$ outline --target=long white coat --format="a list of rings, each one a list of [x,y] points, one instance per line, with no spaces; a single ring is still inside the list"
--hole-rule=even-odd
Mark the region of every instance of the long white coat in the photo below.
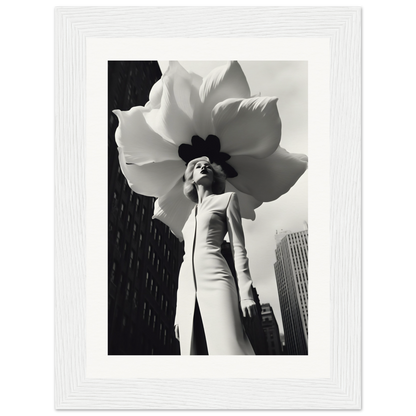
[[[179,327],[181,355],[190,355],[191,351],[195,302],[198,301],[209,355],[253,355],[254,351],[244,330],[240,313],[240,300],[253,299],[252,284],[245,247],[244,238],[237,195],[233,193],[226,193],[219,195],[211,195],[205,198],[201,204],[195,207],[184,227],[185,253],[179,276],[176,317],[175,322]],[[226,261],[221,253],[221,244],[228,231],[235,264],[238,288]]]

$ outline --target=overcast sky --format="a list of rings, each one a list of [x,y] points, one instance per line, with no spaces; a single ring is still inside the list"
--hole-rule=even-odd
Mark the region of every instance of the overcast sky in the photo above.
[[[277,230],[299,231],[305,229],[305,223],[308,219],[308,173],[306,172],[289,192],[275,201],[262,204],[256,211],[256,221],[243,220],[246,244],[252,278],[262,303],[271,303],[281,332],[283,332],[274,268],[275,256],[275,234]],[[281,146],[290,152],[308,154],[308,69],[306,61],[239,61],[246,76],[252,95],[275,96],[279,98],[278,107],[282,123],[282,133]],[[180,61],[182,67],[205,77],[213,68],[225,64],[223,61]],[[163,74],[169,63],[165,61],[159,63]]]

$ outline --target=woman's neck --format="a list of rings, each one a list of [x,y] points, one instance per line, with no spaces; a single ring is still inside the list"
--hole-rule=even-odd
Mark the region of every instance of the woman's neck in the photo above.
[[[198,204],[201,204],[206,197],[212,195],[213,193],[211,188],[208,188],[202,185],[196,185],[196,187],[198,198]]]

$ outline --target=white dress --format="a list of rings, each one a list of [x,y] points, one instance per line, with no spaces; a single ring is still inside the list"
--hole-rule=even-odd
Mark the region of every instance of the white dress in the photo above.
[[[181,355],[188,355],[193,353],[192,348],[194,328],[194,316],[196,305],[198,305],[205,335],[207,351],[209,355],[254,355],[253,349],[243,327],[240,312],[240,300],[253,299],[252,284],[245,247],[244,238],[237,195],[233,192],[219,195],[211,195],[205,198],[201,204],[195,207],[184,227],[185,253],[184,260],[180,269],[175,323],[179,328]],[[225,259],[221,253],[221,244],[228,231],[237,275],[237,285]]]

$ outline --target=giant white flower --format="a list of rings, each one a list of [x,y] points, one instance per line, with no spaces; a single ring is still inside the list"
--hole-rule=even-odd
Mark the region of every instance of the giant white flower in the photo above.
[[[254,209],[263,203],[277,199],[291,188],[308,167],[306,155],[291,154],[279,146],[281,137],[281,123],[277,106],[277,97],[251,97],[249,85],[239,63],[234,61],[211,71],[205,78],[187,71],[177,62],[170,62],[168,69],[151,90],[148,103],[144,106],[134,107],[128,111],[113,110],[119,120],[116,136],[121,169],[133,191],[143,195],[157,197],[153,216],[169,226],[174,234],[182,239],[182,229],[195,204],[183,195],[183,175],[188,161],[203,155],[207,156],[214,162],[221,164],[227,176],[226,190],[238,193],[242,217],[255,220]]]

